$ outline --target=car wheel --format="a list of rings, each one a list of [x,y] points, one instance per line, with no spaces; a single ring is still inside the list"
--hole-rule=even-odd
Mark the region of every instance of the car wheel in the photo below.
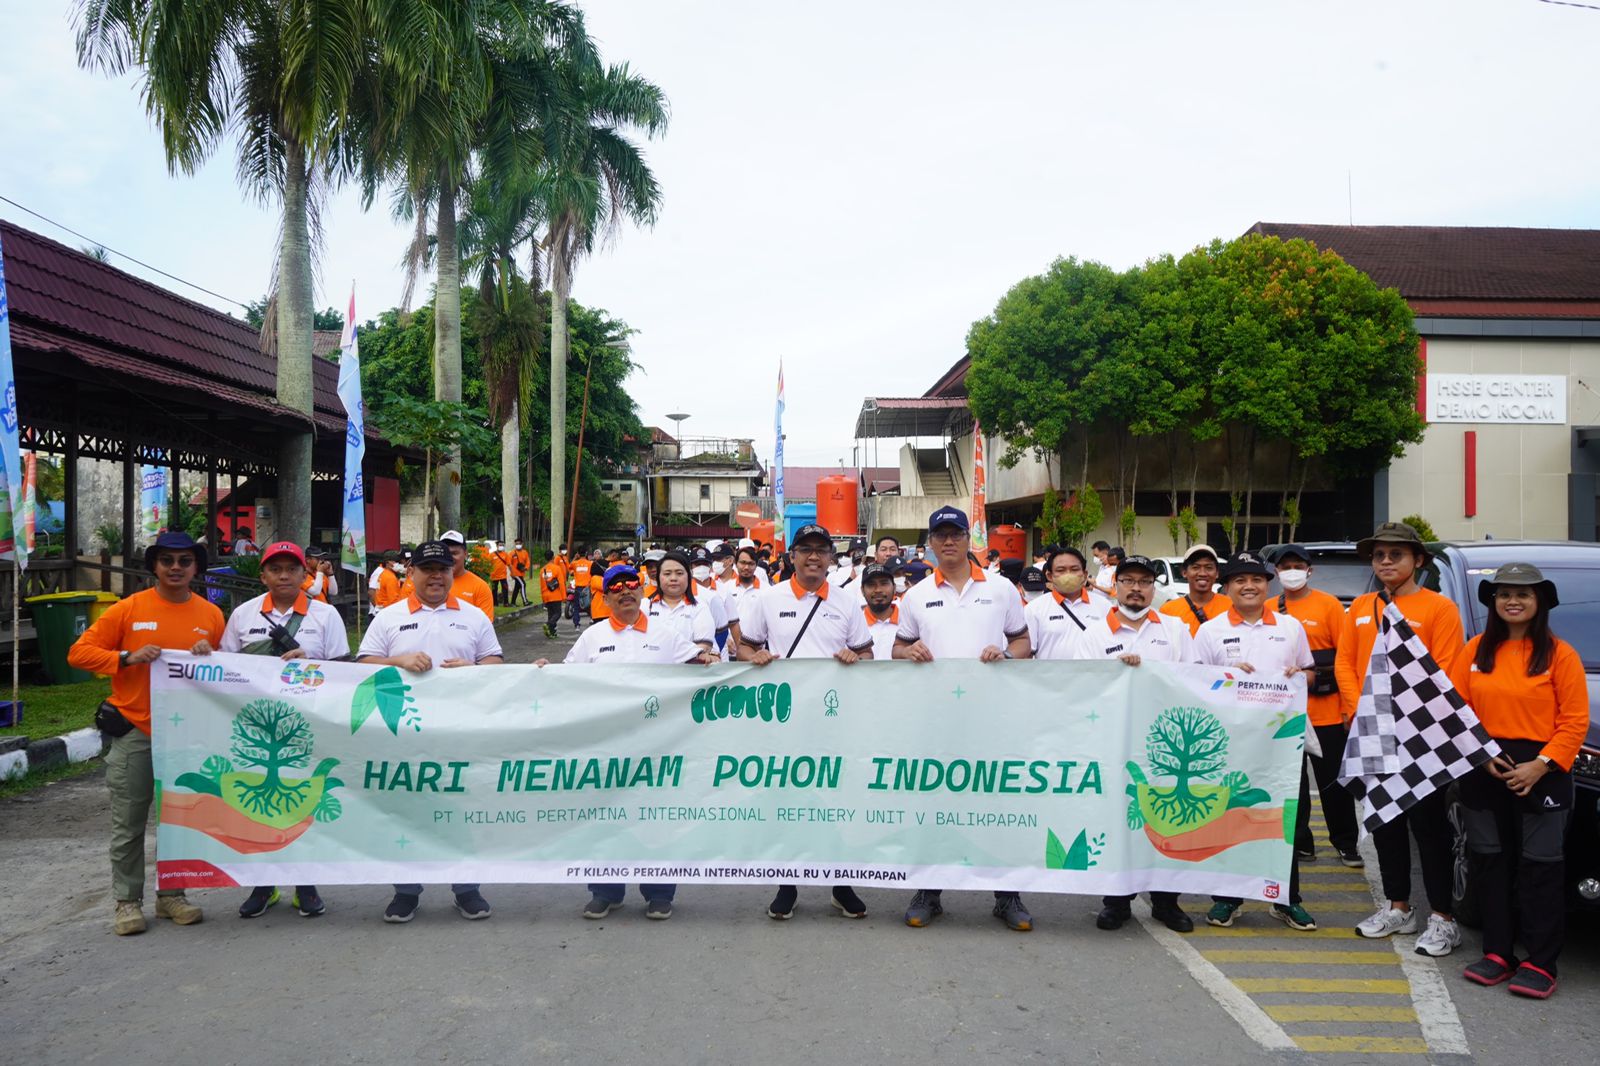
[[[1472,855],[1468,847],[1463,805],[1454,797],[1449,804],[1448,818],[1452,831],[1452,905],[1455,918],[1463,925],[1470,928],[1479,928],[1481,924],[1481,910],[1476,889],[1477,879],[1473,868]]]

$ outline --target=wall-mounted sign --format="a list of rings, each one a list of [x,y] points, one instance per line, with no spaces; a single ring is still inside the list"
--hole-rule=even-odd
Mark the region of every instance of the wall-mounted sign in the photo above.
[[[1427,377],[1427,418],[1430,423],[1559,424],[1567,423],[1568,378],[1558,375],[1518,375],[1430,373]]]

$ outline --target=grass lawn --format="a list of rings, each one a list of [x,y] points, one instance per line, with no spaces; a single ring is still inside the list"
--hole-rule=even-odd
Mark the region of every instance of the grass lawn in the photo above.
[[[36,771],[20,778],[0,782],[0,800],[15,796],[33,789],[97,771],[104,764],[97,758],[82,762],[69,764],[42,771]]]
[[[0,728],[0,735],[23,734],[35,739],[43,739],[92,725],[97,706],[110,695],[110,677],[96,677],[88,682],[63,685],[21,685],[19,697],[23,704],[23,722],[18,726]],[[10,698],[8,692],[0,698]]]

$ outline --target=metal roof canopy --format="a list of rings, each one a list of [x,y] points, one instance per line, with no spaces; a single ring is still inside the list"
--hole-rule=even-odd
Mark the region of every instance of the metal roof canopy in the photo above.
[[[859,439],[937,437],[944,435],[953,412],[966,409],[966,397],[869,397],[864,400],[856,425],[854,436]]]

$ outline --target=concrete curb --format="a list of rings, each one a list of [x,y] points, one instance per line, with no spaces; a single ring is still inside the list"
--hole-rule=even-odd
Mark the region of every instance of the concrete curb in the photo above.
[[[0,750],[0,781],[24,777],[31,772],[83,761],[102,756],[105,744],[102,734],[95,727],[87,727],[70,733],[17,745],[8,751]],[[23,742],[27,738],[0,738]]]

